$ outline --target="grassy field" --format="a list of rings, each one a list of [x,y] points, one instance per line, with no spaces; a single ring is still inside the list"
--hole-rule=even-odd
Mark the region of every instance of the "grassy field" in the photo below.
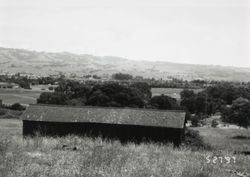
[[[178,100],[180,100],[180,92],[184,89],[180,88],[151,88],[152,96],[155,96],[163,94],[169,96]],[[195,93],[197,93],[203,90],[201,89],[192,89],[190,90],[194,90]]]
[[[101,138],[93,139],[85,137],[70,136],[62,138],[38,137],[22,139],[22,124],[20,120],[10,119],[0,119],[0,177],[45,177],[49,176],[66,177],[96,177],[100,176],[115,177],[165,177],[169,176],[178,177],[229,177],[246,176],[250,171],[249,165],[250,161],[249,156],[234,154],[228,149],[208,151],[192,151],[185,147],[177,149],[173,149],[172,145],[166,145],[150,143],[143,143],[139,145],[132,143],[124,145],[117,141],[112,142],[103,140]],[[228,163],[224,162],[208,163],[207,156],[212,157],[216,156],[229,157],[236,157],[235,164],[232,160]],[[211,142],[216,142],[217,134],[212,133],[216,131],[207,131],[209,134],[199,129],[206,137],[214,135]],[[243,132],[239,129],[234,132],[236,134]]]
[[[0,99],[4,102],[2,103],[9,104],[19,103],[26,104],[34,104],[36,103],[36,99],[39,97],[42,92],[40,91],[33,91],[21,89],[0,89]]]
[[[219,150],[226,150],[224,149],[231,151],[249,151],[250,153],[250,129],[238,128],[211,128],[204,127],[200,127],[196,128],[191,128],[199,131],[201,136],[205,138],[203,139],[210,144],[215,148]]]
[[[2,137],[5,136],[9,137],[10,135],[21,136],[22,134],[22,121],[17,119],[0,119],[0,134]]]

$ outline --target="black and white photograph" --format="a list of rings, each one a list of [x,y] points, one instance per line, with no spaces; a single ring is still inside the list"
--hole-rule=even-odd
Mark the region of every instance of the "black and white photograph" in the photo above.
[[[0,177],[250,177],[250,0],[0,0]]]

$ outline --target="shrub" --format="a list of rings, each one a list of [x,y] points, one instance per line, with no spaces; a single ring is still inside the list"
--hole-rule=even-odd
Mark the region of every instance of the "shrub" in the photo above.
[[[213,119],[215,120],[212,120],[211,126],[214,128],[215,128],[219,125],[218,124],[217,120]]]
[[[177,99],[172,98],[168,96],[166,96],[162,94],[163,95],[157,96],[152,97],[150,102],[152,106],[158,109],[169,109],[171,110],[176,109],[180,109],[180,108],[176,100]]]
[[[68,97],[68,95],[63,93],[64,92],[57,92],[53,93],[47,92],[43,92],[37,100],[37,103],[46,104],[54,104],[65,105],[67,104],[67,100],[69,100]]]
[[[190,129],[186,129],[185,132],[185,136],[184,145],[188,147],[189,148],[191,148],[191,150],[211,150],[212,148],[209,144],[205,143],[203,139],[200,135],[198,131]]]
[[[0,116],[1,116],[6,114],[6,110],[5,110],[1,108],[0,109]]]
[[[133,79],[133,76],[129,74],[123,73],[116,73],[112,75],[112,78],[118,80],[129,80]]]
[[[191,119],[191,123],[193,127],[198,127],[199,120],[199,116],[195,115],[196,116],[192,116]]]
[[[191,120],[191,113],[188,111],[186,111],[185,118],[186,122],[188,120]]]
[[[10,108],[10,109],[15,110],[21,111],[25,110],[25,107],[23,106],[19,103],[17,103],[13,104]]]
[[[92,90],[87,96],[87,100],[86,105],[97,106],[104,106],[108,107],[110,106],[129,107],[132,105],[134,105],[141,108],[145,105],[144,99],[141,94],[137,94],[143,91],[138,90],[138,88],[133,87],[133,88],[122,85],[118,83],[104,83],[106,84],[101,84],[95,85],[92,89]]]
[[[233,136],[232,139],[241,139],[250,140],[250,136],[236,135],[238,136]]]

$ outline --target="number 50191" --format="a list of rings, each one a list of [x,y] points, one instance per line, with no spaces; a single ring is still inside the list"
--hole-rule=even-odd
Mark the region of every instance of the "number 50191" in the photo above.
[[[236,157],[232,156],[234,157],[226,156],[208,156],[210,155],[206,156],[207,163],[211,163],[215,164],[220,163],[225,163],[229,164],[232,163],[236,163]]]

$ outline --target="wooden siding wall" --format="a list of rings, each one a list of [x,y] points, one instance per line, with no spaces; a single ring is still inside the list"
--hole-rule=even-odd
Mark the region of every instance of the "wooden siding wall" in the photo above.
[[[134,142],[139,143],[143,141],[163,142],[164,143],[169,142],[173,142],[176,147],[181,143],[181,139],[183,134],[183,129],[156,127],[143,126],[131,125],[109,124],[95,123],[81,123],[71,122],[67,123],[59,122],[47,122],[31,121],[23,120],[23,136],[34,136],[37,132],[41,135],[52,136],[64,136],[69,134],[84,135],[95,137],[101,136],[104,138],[113,139],[117,139],[124,143],[131,141]]]

